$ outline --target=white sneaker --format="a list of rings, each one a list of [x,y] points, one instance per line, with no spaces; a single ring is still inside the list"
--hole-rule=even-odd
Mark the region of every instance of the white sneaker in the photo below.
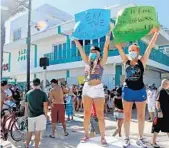
[[[124,141],[123,148],[129,148],[130,144],[130,142],[129,138],[125,138]]]
[[[142,138],[140,139],[135,143],[138,145],[142,147],[143,148],[147,148],[146,141]]]

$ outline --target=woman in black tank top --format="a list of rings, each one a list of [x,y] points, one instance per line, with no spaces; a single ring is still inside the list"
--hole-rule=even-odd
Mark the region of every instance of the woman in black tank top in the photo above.
[[[127,57],[123,50],[122,45],[120,44],[115,45],[118,49],[121,57],[125,66],[125,81],[123,87],[123,91],[122,96],[123,100],[124,116],[124,124],[125,138],[124,147],[126,147],[127,148],[130,144],[129,136],[130,122],[132,110],[133,103],[135,103],[137,108],[138,119],[139,139],[136,143],[144,148],[146,147],[145,141],[143,140],[143,136],[145,117],[146,97],[146,91],[145,86],[143,81],[143,77],[144,71],[152,49],[157,39],[158,35],[158,29],[154,28],[153,28],[150,33],[154,33],[154,34],[144,54],[140,59],[138,58],[140,54],[140,47],[135,44],[131,45],[128,50],[129,54],[129,57]]]

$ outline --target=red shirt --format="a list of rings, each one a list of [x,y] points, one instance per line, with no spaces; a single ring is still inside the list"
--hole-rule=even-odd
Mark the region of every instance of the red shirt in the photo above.
[[[96,109],[94,103],[92,105],[92,116],[97,116],[96,113]]]

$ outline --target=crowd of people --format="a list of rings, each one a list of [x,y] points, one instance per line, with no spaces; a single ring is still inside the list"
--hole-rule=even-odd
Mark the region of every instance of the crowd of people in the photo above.
[[[155,148],[160,148],[156,142],[156,139],[159,131],[165,132],[169,135],[169,108],[168,110],[169,102],[169,80],[165,79],[162,82],[160,87],[157,92],[155,85],[151,85],[146,88],[143,77],[149,56],[158,36],[158,28],[153,28],[151,32],[153,36],[142,57],[139,59],[140,51],[140,47],[136,44],[130,45],[128,49],[129,57],[125,54],[121,43],[116,45],[125,67],[125,80],[122,86],[109,90],[101,81],[105,65],[107,61],[111,32],[112,28],[110,26],[110,30],[106,37],[106,41],[103,49],[103,53],[102,57],[100,47],[92,46],[88,57],[79,41],[75,39],[75,42],[78,49],[85,64],[85,76],[84,85],[68,87],[69,86],[59,85],[58,80],[54,79],[51,80],[51,88],[47,94],[41,90],[40,84],[40,79],[37,78],[33,80],[33,85],[31,90],[24,95],[25,101],[25,115],[28,119],[28,130],[25,147],[28,148],[33,133],[35,130],[35,148],[39,147],[41,131],[46,130],[46,120],[48,117],[48,105],[51,109],[51,113],[52,131],[50,135],[51,138],[55,138],[56,123],[62,123],[65,137],[69,135],[66,128],[65,111],[67,116],[68,121],[74,120],[74,113],[84,111],[84,136],[80,141],[84,143],[89,140],[89,138],[99,134],[101,138],[100,141],[102,146],[107,146],[108,144],[105,138],[105,126],[104,115],[113,109],[113,113],[114,117],[117,121],[117,127],[113,134],[113,137],[117,135],[122,136],[121,130],[123,124],[124,130],[124,142],[123,147],[128,148],[130,145],[130,127],[133,105],[134,103],[137,110],[138,126],[138,136],[137,144],[143,148],[147,148],[146,142],[144,138],[145,113],[147,104],[150,117],[149,120],[153,122],[152,127],[152,146]],[[12,101],[18,105],[20,100],[17,96],[19,96],[19,92],[15,86],[11,88],[7,86],[7,82],[3,81],[1,84],[1,95],[2,93],[1,107],[4,108],[5,104]],[[89,132],[89,126],[90,130],[90,135]]]
[[[22,115],[26,114],[29,118],[28,127],[29,131],[27,135],[27,145],[28,147],[31,137],[33,130],[40,131],[45,130],[46,126],[46,117],[48,120],[47,110],[51,108],[52,132],[50,136],[51,138],[55,138],[56,123],[62,123],[64,131],[64,136],[68,136],[69,134],[66,129],[66,120],[70,121],[74,120],[73,116],[78,112],[83,112],[84,108],[82,98],[82,92],[84,85],[73,85],[69,87],[65,85],[58,85],[58,81],[54,79],[51,82],[51,87],[48,94],[44,93],[41,89],[40,84],[40,79],[35,79],[33,82],[32,92],[27,94],[23,97],[24,92],[19,89],[17,85],[12,85],[7,83],[7,81],[2,81],[1,85],[1,89],[2,95],[4,94],[5,100],[1,99],[1,108],[4,109],[8,107],[7,105],[11,106],[13,105],[17,108],[19,107],[22,111]],[[147,107],[149,114],[149,119],[148,121],[152,122],[152,132],[153,134],[152,143],[155,147],[159,147],[156,143],[156,139],[159,131],[163,131],[168,133],[168,128],[165,123],[158,117],[164,116],[166,121],[165,122],[168,122],[167,115],[168,117],[167,101],[168,97],[164,90],[167,92],[167,87],[169,87],[169,81],[163,80],[160,88],[158,90],[155,85],[156,84],[146,85],[147,99]],[[117,122],[117,126],[115,131],[113,132],[112,136],[116,136],[118,134],[119,137],[122,137],[122,126],[124,122],[124,116],[122,96],[122,91],[123,93],[122,87],[116,87],[110,91],[105,85],[104,88],[104,92],[105,100],[104,111],[105,115],[112,114],[114,118]],[[88,137],[93,137],[100,134],[100,132],[96,110],[94,103],[92,103],[91,117],[89,123],[90,121],[90,136]],[[157,107],[157,102],[162,101],[162,105],[161,108],[164,108],[163,116],[159,114],[158,111],[159,103]],[[40,132],[36,133],[35,144],[39,146],[40,136]],[[21,102],[25,100],[26,104],[24,109]],[[166,97],[166,100],[163,101],[162,97]],[[35,98],[39,98],[39,99],[35,101]],[[35,129],[34,124],[37,124]],[[163,93],[160,94],[161,89]],[[41,107],[38,105],[43,104]],[[45,110],[45,116],[43,115]],[[35,119],[32,118],[35,117]],[[67,117],[67,119],[64,118]]]

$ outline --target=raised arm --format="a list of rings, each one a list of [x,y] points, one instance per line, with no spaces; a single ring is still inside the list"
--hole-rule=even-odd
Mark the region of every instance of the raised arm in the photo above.
[[[100,63],[102,66],[102,67],[106,64],[108,56],[109,47],[110,41],[111,32],[114,26],[111,22],[110,25],[110,30],[106,36],[106,40],[103,51],[103,56],[100,62]]]
[[[74,40],[77,47],[80,53],[82,58],[85,63],[88,63],[88,57],[82,47],[82,46],[79,41],[75,39],[76,40]]]
[[[159,34],[158,31],[158,29],[153,29],[154,33],[154,34],[146,50],[144,54],[140,60],[141,60],[144,66],[145,68],[147,63],[147,62],[149,58],[150,54],[155,43]]]
[[[116,46],[122,59],[123,63],[125,63],[129,60],[124,51],[121,44],[119,43],[120,44],[116,44]]]
[[[107,36],[106,34],[106,40],[103,51],[103,56],[100,62],[100,63],[102,67],[106,64],[108,56],[109,47],[110,41],[110,37],[111,33],[110,32]]]

